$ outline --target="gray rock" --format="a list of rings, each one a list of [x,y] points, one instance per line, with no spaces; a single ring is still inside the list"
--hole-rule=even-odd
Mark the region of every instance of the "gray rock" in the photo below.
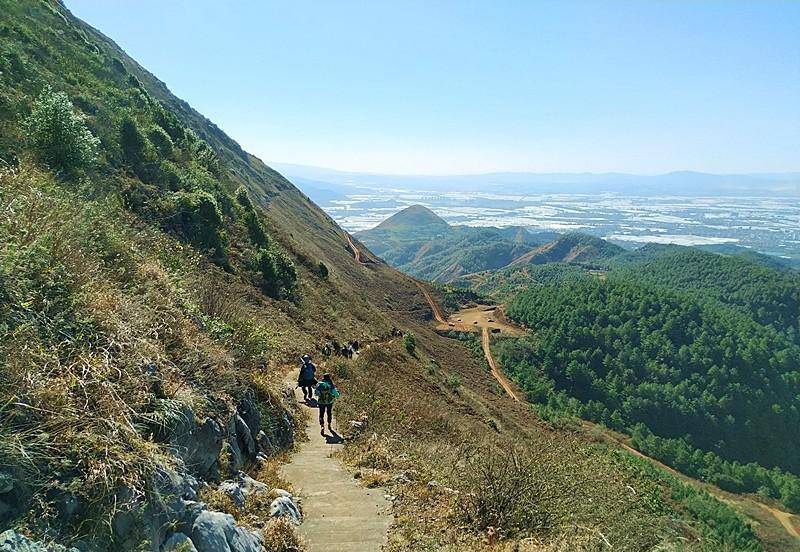
[[[198,552],[261,552],[261,539],[259,535],[236,526],[234,518],[228,514],[217,512],[205,511],[198,516],[192,529],[191,538]]]
[[[302,516],[298,507],[291,497],[280,496],[271,502],[270,511],[270,516],[275,517],[282,517],[287,519],[297,526],[302,522]]]
[[[260,535],[248,531],[243,528],[237,527],[229,537],[228,543],[232,552],[261,552],[262,550]]]
[[[230,480],[225,480],[220,483],[218,490],[225,493],[234,503],[237,507],[242,508],[244,507],[246,499],[243,489],[236,481]]]
[[[205,509],[205,505],[196,501],[198,484],[196,480],[188,474],[162,468],[156,473],[153,481],[152,488],[144,518],[149,540],[154,543],[162,543],[167,533],[175,530],[185,532],[191,529],[197,516]]]
[[[201,477],[213,475],[218,463],[224,437],[223,432],[217,422],[210,418],[206,418],[202,423],[198,424],[191,409],[185,408],[180,423],[174,428],[169,437],[171,447],[175,454],[181,458],[191,472]]]
[[[248,497],[254,494],[269,492],[269,486],[252,478],[246,474],[240,471],[236,475],[234,479],[222,481],[219,486],[219,490],[227,494],[239,508],[243,508]]]
[[[256,436],[261,430],[261,423],[262,419],[261,414],[252,398],[249,396],[239,402],[237,409],[239,414],[248,427],[251,435]]]
[[[278,449],[264,431],[260,431],[257,435],[256,440],[260,451],[268,456],[276,453]]]
[[[198,552],[191,539],[183,533],[175,533],[167,539],[167,541],[162,545],[161,550],[163,552]]]
[[[226,535],[226,531],[231,531],[236,522],[232,516],[218,512],[204,511],[198,516],[193,525],[191,533],[191,538],[198,552],[231,552]]]
[[[13,530],[8,530],[0,534],[0,552],[80,552],[74,548],[67,549],[63,546],[55,544],[51,545],[46,545],[40,542],[31,540]]]
[[[236,426],[236,416],[232,416],[227,425],[227,442],[230,450],[232,469],[238,470],[244,467],[244,455],[239,445]]]
[[[269,487],[265,484],[252,478],[243,472],[239,472],[237,475],[239,482],[247,496],[263,492],[269,492]]]
[[[247,458],[254,459],[258,451],[253,435],[251,432],[249,427],[241,416],[237,414],[235,420],[237,435],[241,449]]]

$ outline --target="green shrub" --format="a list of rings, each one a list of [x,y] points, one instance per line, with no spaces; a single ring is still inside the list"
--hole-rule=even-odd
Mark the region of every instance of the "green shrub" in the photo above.
[[[128,163],[135,168],[145,161],[146,151],[148,145],[148,141],[139,128],[136,122],[132,116],[126,115],[120,124],[120,144],[124,156]]]
[[[172,195],[175,203],[177,231],[191,243],[201,249],[213,253],[214,262],[224,263],[225,253],[223,235],[223,218],[216,200],[211,193],[201,190],[197,190],[190,192],[181,191]]]
[[[319,261],[316,273],[322,278],[327,279],[329,275],[329,270],[327,266],[324,262],[320,261]]]
[[[461,377],[454,373],[449,375],[446,381],[447,387],[453,391],[457,391],[461,387],[462,383]]]
[[[74,112],[73,105],[65,92],[54,92],[47,86],[34,103],[31,114],[23,123],[29,144],[39,160],[54,169],[69,173],[89,167],[93,163],[100,142],[88,129],[82,117]]]
[[[275,247],[271,247],[267,249],[261,249],[257,256],[256,263],[257,267],[263,278],[263,282],[262,286],[265,292],[272,297],[276,298],[289,293],[294,289],[297,279],[296,269],[293,263],[283,251]]]
[[[240,186],[236,192],[236,199],[239,204],[243,207],[248,210],[253,210],[253,205],[248,192],[244,186]]]
[[[172,191],[179,191],[181,187],[182,183],[181,175],[178,166],[174,163],[165,159],[159,165],[158,175],[156,180],[159,185]]]
[[[168,133],[159,126],[154,126],[148,130],[147,136],[150,142],[155,148],[159,155],[163,158],[169,158],[173,155],[174,149],[174,144]]]
[[[413,332],[407,332],[403,337],[403,345],[406,350],[409,354],[414,355],[416,347],[416,338]]]
[[[248,231],[249,236],[252,242],[256,245],[266,249],[270,249],[270,242],[247,191],[244,187],[240,187],[236,193],[236,201],[240,204],[244,211],[243,219]]]

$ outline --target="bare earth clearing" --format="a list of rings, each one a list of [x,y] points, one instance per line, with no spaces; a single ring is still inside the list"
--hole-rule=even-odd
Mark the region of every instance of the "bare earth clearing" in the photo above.
[[[492,374],[508,395],[518,403],[520,399],[512,384],[497,366],[492,354],[490,346],[490,334],[495,333],[501,333],[505,335],[519,336],[524,335],[524,329],[505,322],[497,306],[477,306],[462,310],[450,316],[449,320],[445,320],[442,310],[431,294],[420,282],[416,283],[424,295],[439,325],[437,329],[442,331],[481,332],[481,344]]]

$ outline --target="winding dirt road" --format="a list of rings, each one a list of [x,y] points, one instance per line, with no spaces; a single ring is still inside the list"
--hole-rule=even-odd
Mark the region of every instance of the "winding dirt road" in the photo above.
[[[447,325],[447,320],[446,320],[442,311],[438,304],[430,293],[420,282],[415,280],[415,283],[420,290],[423,294],[431,309],[433,313],[435,320],[441,324]]]
[[[509,381],[503,373],[498,368],[492,354],[490,346],[490,335],[488,327],[484,326],[482,329],[482,339],[481,339],[483,351],[491,370],[492,374],[511,398],[518,402],[521,400],[513,389]]]
[[[489,307],[485,306],[466,309],[450,317],[450,321],[446,320],[442,310],[430,292],[418,281],[414,281],[425,297],[433,313],[435,320],[439,323],[438,330],[451,330],[467,332],[481,332],[481,342],[484,354],[489,365],[492,374],[508,395],[516,401],[520,401],[509,380],[498,367],[490,348],[490,331],[498,330],[513,334],[522,333],[520,329],[505,323],[495,321],[493,317],[497,307]]]
[[[447,321],[441,309],[429,291],[419,281],[415,282],[425,297],[439,325],[437,329],[472,332],[481,331],[481,341],[484,354],[491,370],[492,374],[510,397],[516,401],[521,401],[510,382],[498,367],[493,357],[490,347],[490,332],[500,330],[506,334],[519,335],[523,333],[521,329],[501,321],[495,320],[497,307],[481,306],[463,310],[451,316]],[[754,501],[759,506],[771,514],[793,538],[800,539],[800,520],[795,515],[769,506],[760,502]],[[649,461],[680,479],[694,481],[659,461],[645,455],[618,438],[608,435],[608,437],[630,453]],[[586,427],[595,427],[593,423],[583,422]]]
[[[349,233],[345,232],[345,236],[350,247],[353,253],[355,260],[360,264],[368,264],[363,259],[362,261],[362,256],[360,251],[355,244],[352,239]]]

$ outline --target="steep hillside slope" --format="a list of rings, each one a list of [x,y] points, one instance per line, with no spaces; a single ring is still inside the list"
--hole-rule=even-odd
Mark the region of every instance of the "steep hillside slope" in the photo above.
[[[498,392],[468,336],[439,336],[428,322],[431,313],[415,282],[383,263],[356,263],[344,232],[290,183],[246,152],[97,31],[74,18],[58,1],[0,2],[0,367],[0,532],[8,528],[48,543],[66,543],[84,552],[111,550],[176,550],[182,535],[191,534],[199,552],[222,550],[298,550],[290,526],[269,517],[271,494],[237,505],[227,490],[252,476],[274,489],[285,486],[275,467],[291,446],[304,416],[282,392],[286,373],[301,352],[316,351],[329,340],[361,339],[365,352],[357,360],[324,360],[319,364],[333,372],[344,394],[336,414],[346,428],[355,419],[344,455],[368,484],[391,484],[398,521],[390,536],[391,550],[484,549],[490,526],[511,548],[535,541],[544,547],[641,549],[682,544],[694,549],[761,549],[754,530],[743,518],[709,496],[647,474],[628,456],[592,442],[569,428],[549,425]],[[402,341],[388,336],[395,325],[410,333]],[[218,528],[216,541],[203,538],[211,526]]]
[[[252,156],[169,91],[101,34],[75,18],[58,2],[4,2],[0,2],[0,206],[0,481],[0,530],[10,527],[68,542],[92,541],[98,550],[139,548],[144,541],[157,548],[169,535],[169,525],[196,495],[192,477],[213,482],[244,469],[255,470],[256,453],[274,454],[292,445],[294,409],[281,398],[284,365],[331,339],[368,341],[386,333],[398,320],[389,311],[410,312],[421,302],[416,285],[383,264],[364,269],[353,263],[344,232],[291,184]]]

